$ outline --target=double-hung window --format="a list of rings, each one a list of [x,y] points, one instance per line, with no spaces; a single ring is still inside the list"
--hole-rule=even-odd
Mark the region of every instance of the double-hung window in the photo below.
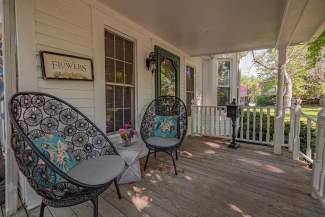
[[[227,105],[230,101],[230,85],[231,65],[231,61],[229,60],[218,60],[217,63],[217,105],[219,106],[223,106]]]
[[[134,127],[134,94],[135,90],[134,79],[135,75],[134,70],[134,42],[111,31],[105,29],[105,70],[106,92],[106,133],[112,133],[124,127]]]
[[[194,102],[195,92],[195,71],[194,67],[190,66],[186,66],[186,105],[187,111],[189,116],[191,116],[191,107],[193,100]]]

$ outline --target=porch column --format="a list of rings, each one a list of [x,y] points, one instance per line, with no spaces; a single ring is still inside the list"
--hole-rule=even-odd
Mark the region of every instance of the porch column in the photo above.
[[[283,109],[283,100],[284,74],[284,70],[286,70],[286,46],[283,46],[278,48],[278,64],[277,85],[277,91],[276,106],[276,110],[274,128],[274,153],[277,154],[281,154],[281,148],[284,143],[284,131],[283,114],[284,116]]]
[[[325,185],[325,168],[324,164],[325,160],[325,154],[324,150],[325,146],[325,95],[322,95],[320,101],[321,109],[319,113],[318,112],[317,123],[317,127],[316,156],[314,160],[313,169],[312,190],[312,197],[315,198],[321,198],[321,202],[325,205],[324,191]]]

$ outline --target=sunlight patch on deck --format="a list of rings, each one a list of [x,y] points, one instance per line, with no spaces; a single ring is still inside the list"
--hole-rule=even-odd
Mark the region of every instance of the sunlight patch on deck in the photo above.
[[[242,216],[243,217],[251,217],[253,216],[244,213],[242,209],[241,209],[237,206],[233,204],[232,205],[231,203],[227,205],[231,208],[230,209],[241,214]]]
[[[263,151],[255,150],[254,153],[255,153],[266,156],[271,156],[271,154]]]
[[[205,144],[212,148],[219,148],[222,147],[218,144],[214,142],[204,142],[204,144]]]
[[[239,158],[238,161],[240,161],[244,163],[252,165],[257,167],[261,167],[271,172],[276,173],[285,173],[285,171],[278,167],[271,165],[267,164],[263,164],[255,160],[244,158]]]

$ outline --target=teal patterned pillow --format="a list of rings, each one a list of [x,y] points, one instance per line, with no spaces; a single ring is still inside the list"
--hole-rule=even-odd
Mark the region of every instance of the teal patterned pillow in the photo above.
[[[62,171],[66,173],[74,167],[77,163],[76,159],[68,153],[68,146],[63,138],[57,134],[47,134],[43,137],[41,137],[34,140],[34,143],[36,146],[42,153],[46,158],[54,164]],[[56,182],[58,181],[59,177],[60,176],[56,177]]]
[[[154,125],[155,123],[154,135],[155,137],[174,138],[177,136],[177,120],[178,120],[177,116],[156,116],[154,119]]]

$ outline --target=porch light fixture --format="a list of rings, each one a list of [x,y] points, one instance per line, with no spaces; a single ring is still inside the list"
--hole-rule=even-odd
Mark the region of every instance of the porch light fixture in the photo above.
[[[146,59],[146,66],[148,70],[152,72],[152,74],[155,72],[156,68],[156,59],[155,54],[154,52],[150,52],[149,56]]]

